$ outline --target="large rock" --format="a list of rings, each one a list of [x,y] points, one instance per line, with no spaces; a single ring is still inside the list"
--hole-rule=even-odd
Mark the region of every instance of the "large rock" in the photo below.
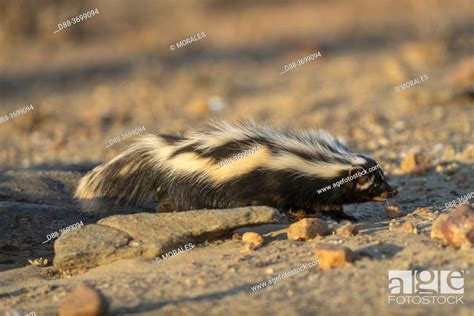
[[[450,245],[456,249],[463,248],[470,248],[474,243],[474,210],[470,205],[462,204],[455,209],[450,215],[444,214],[440,215],[432,225],[431,238],[434,239],[438,239],[442,241],[444,245]]]
[[[148,213],[144,213],[129,215],[120,215],[112,216],[101,220],[97,223],[105,225],[124,231],[138,241],[143,242],[143,257],[153,259],[158,256],[190,242],[197,243],[204,239],[219,237],[232,232],[233,229],[251,225],[258,225],[276,222],[279,217],[279,212],[275,209],[269,207],[262,206],[258,207],[248,207],[232,209],[216,210],[202,210],[182,212],[156,214]]]
[[[219,210],[205,210],[171,213],[143,213],[127,215],[116,215],[100,220],[97,225],[88,225],[65,234],[58,238],[54,245],[55,251],[54,266],[60,269],[68,270],[88,268],[109,263],[121,259],[139,256],[149,259],[154,259],[158,256],[189,243],[198,243],[202,240],[216,238],[229,234],[235,229],[246,226],[272,223],[277,222],[280,216],[277,210],[269,207],[261,206]]]
[[[63,270],[71,270],[89,268],[113,262],[122,259],[140,256],[140,249],[137,247],[130,247],[129,244],[133,239],[127,234],[114,228],[100,225],[91,224],[61,235],[54,244],[55,256],[53,263],[56,268]]]

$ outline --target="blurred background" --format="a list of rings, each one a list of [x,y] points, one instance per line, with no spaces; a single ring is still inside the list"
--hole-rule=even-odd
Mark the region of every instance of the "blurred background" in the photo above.
[[[121,0],[107,1],[77,0],[0,0],[0,117],[32,103],[34,110],[0,124],[0,168],[54,167],[97,163],[115,156],[132,138],[106,148],[110,139],[142,126],[149,132],[181,132],[198,127],[212,119],[250,119],[288,129],[322,127],[341,137],[353,148],[382,158],[386,164],[396,163],[405,151],[416,148],[453,156],[473,143],[474,15],[473,0],[315,1],[190,0],[182,1]],[[96,8],[99,14],[55,33],[60,23]],[[322,57],[282,74],[284,66],[319,51]],[[429,80],[397,93],[395,87],[426,74]],[[170,46],[203,32],[205,38],[174,50]]]

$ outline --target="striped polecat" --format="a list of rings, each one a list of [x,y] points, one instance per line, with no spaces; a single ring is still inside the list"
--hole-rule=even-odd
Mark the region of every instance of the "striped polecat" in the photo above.
[[[384,201],[396,195],[397,191],[386,182],[381,168],[361,176],[357,176],[378,165],[375,161],[360,154],[351,152],[343,143],[323,130],[314,131],[286,132],[248,122],[234,124],[223,122],[211,124],[204,129],[181,136],[147,134],[138,138],[130,147],[109,162],[98,166],[81,179],[75,197],[81,200],[84,210],[89,211],[109,210],[117,205],[135,205],[157,201],[160,211],[183,211],[195,209],[231,208],[254,205],[265,205],[274,207],[291,215],[296,211],[309,216],[325,211],[334,219],[356,219],[342,212],[342,204],[372,201]],[[259,148],[250,155],[243,155],[227,164],[219,163],[256,147]],[[351,181],[339,181],[349,176]]]

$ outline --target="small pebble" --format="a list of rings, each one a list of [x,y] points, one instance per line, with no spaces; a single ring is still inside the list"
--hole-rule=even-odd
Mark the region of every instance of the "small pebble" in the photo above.
[[[319,269],[326,270],[339,267],[343,267],[347,263],[354,261],[354,254],[349,248],[341,246],[335,245],[326,244],[324,245],[318,245],[315,251],[315,257],[320,260],[318,267]]]
[[[269,274],[270,275],[274,273],[274,269],[272,268],[268,268],[265,270],[265,274]]]
[[[201,277],[198,277],[196,281],[196,284],[202,286],[206,285],[207,283],[205,279]]]
[[[257,233],[253,232],[245,232],[242,237],[242,241],[245,243],[250,243],[254,244],[257,248],[263,245],[264,240],[262,236]]]
[[[129,246],[135,248],[140,246],[140,242],[133,240],[130,242],[129,241]]]
[[[82,284],[75,287],[65,298],[63,303],[60,308],[59,313],[60,316],[100,316],[107,315],[108,311],[108,304],[104,297],[95,289],[85,284]]]
[[[418,231],[416,227],[412,224],[408,222],[405,222],[401,224],[394,221],[391,221],[389,225],[389,231],[393,232],[408,233],[412,233],[416,235],[418,234]]]
[[[458,163],[454,162],[446,165],[438,164],[437,164],[435,168],[435,171],[438,173],[443,173],[447,175],[452,175],[456,173],[459,169],[460,168]]]
[[[358,234],[358,228],[356,224],[350,223],[348,223],[336,229],[336,231],[335,231],[337,235],[341,235],[343,236],[350,237],[354,236]]]
[[[33,266],[44,267],[48,265],[48,259],[45,259],[41,257],[42,258],[32,259],[34,260],[28,259],[28,263]]]
[[[389,205],[385,207],[386,214],[390,217],[393,218],[397,218],[402,216],[402,214],[399,207],[395,205]]]
[[[426,218],[432,218],[434,214],[435,213],[428,208],[417,208],[414,213],[416,213],[418,216]]]
[[[330,230],[327,223],[323,220],[315,218],[305,218],[289,226],[287,234],[289,240],[307,240],[312,239],[318,236],[323,236],[329,234]]]
[[[422,175],[426,173],[431,164],[430,159],[420,152],[412,152],[403,158],[400,165],[401,170],[405,173],[409,174]]]

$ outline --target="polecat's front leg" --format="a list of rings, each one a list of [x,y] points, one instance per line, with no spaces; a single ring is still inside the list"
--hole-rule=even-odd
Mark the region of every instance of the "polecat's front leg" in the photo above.
[[[343,212],[343,205],[318,205],[310,209],[306,209],[295,207],[288,207],[285,212],[291,220],[297,221],[306,218],[311,218],[324,216],[328,216],[335,220],[339,222],[343,220],[348,220],[354,222],[358,222],[358,219],[354,217]]]
[[[329,212],[326,214],[330,216],[330,217],[338,222],[342,221],[343,220],[348,220],[352,222],[358,222],[358,219],[350,215],[348,215],[342,211],[338,211],[336,212]]]

